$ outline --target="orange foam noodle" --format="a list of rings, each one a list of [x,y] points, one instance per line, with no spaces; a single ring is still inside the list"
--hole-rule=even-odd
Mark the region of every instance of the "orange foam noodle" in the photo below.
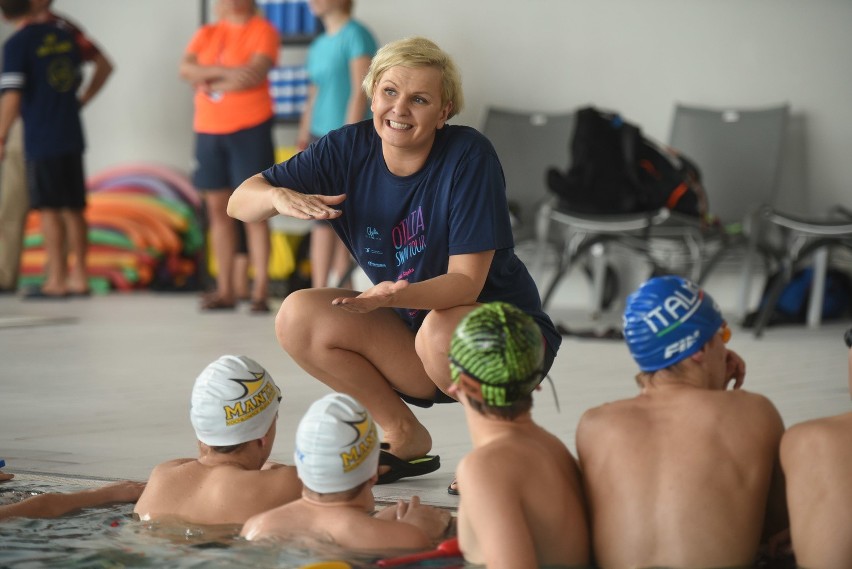
[[[152,255],[147,251],[140,249],[128,249],[120,247],[115,247],[110,245],[90,244],[88,250],[91,255],[92,252],[103,253],[122,253],[135,256],[141,265],[149,265],[154,266],[159,262],[158,258]]]
[[[178,253],[183,249],[179,236],[165,223],[159,218],[144,211],[115,205],[104,204],[100,207],[87,207],[84,215],[89,225],[100,225],[113,228],[123,233],[133,242],[135,246],[143,249],[152,248],[160,252],[169,253]],[[28,214],[25,225],[25,234],[39,233],[41,229],[40,216],[37,210],[33,210]]]
[[[89,213],[86,217],[89,223],[95,225],[99,225],[115,229],[126,235],[134,245],[136,247],[144,250],[150,248],[161,250],[162,245],[156,242],[146,227],[134,220],[122,218],[115,218],[106,214]]]
[[[25,220],[25,226],[24,224],[25,233],[34,232],[40,232],[41,225],[40,214],[38,210],[30,210]]]
[[[132,290],[134,286],[122,269],[113,267],[103,267],[96,266],[86,268],[89,276],[106,278],[116,289],[127,291]],[[39,264],[34,265],[23,261],[20,268],[21,275],[31,277],[43,275],[44,269],[43,265]]]
[[[131,252],[96,252],[88,251],[86,258],[86,264],[87,268],[101,267],[114,267],[136,269],[146,265],[138,256]],[[46,251],[42,248],[25,249],[21,254],[22,264],[43,267],[46,261]]]
[[[110,209],[96,210],[87,211],[86,218],[89,223],[108,226],[112,225],[127,232],[129,238],[143,248],[150,247],[162,253],[178,253],[182,248],[180,238],[168,226],[155,218],[142,214],[130,217],[122,217]]]
[[[92,225],[101,225],[120,232],[126,236],[137,248],[144,249],[153,246],[150,237],[144,229],[138,222],[130,219],[115,217],[105,214],[91,212],[87,210],[85,216],[88,223]],[[28,214],[25,225],[25,235],[41,234],[41,224],[39,212],[34,210]]]
[[[114,219],[120,218],[133,220],[146,228],[152,241],[157,243],[156,248],[161,251],[179,253],[182,249],[182,244],[179,235],[160,216],[146,209],[135,207],[131,204],[115,203],[105,203],[101,204],[92,204],[86,211],[87,221],[96,217],[103,217],[107,216]]]
[[[188,220],[165,204],[152,197],[141,194],[100,193],[89,197],[89,207],[114,207],[119,211],[129,211],[124,208],[131,207],[136,210],[143,211],[153,216],[158,217],[175,229],[182,232],[187,230],[189,224]]]

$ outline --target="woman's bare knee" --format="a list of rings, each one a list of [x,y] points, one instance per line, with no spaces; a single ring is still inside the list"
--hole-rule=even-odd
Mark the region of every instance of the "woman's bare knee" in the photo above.
[[[297,351],[310,349],[315,350],[322,342],[331,343],[342,341],[345,327],[340,322],[348,316],[332,305],[331,301],[343,292],[330,289],[317,289],[312,288],[295,291],[284,299],[276,317],[275,330],[280,345],[293,356]]]
[[[433,310],[428,313],[416,337],[416,348],[419,355],[426,355],[430,352],[439,352],[445,357],[449,350],[449,346],[454,330],[463,317],[476,307],[471,305],[456,307],[445,310]]]
[[[421,360],[428,375],[442,389],[448,385],[449,379],[448,353],[452,335],[458,323],[474,306],[464,306],[445,310],[432,310],[426,317],[415,338],[415,349],[418,356]]]
[[[299,290],[291,293],[285,298],[280,307],[275,320],[275,330],[277,339],[282,348],[289,353],[303,348],[310,333],[309,327],[312,321],[310,316],[311,311],[308,307],[312,304],[309,295],[305,295],[306,290]]]

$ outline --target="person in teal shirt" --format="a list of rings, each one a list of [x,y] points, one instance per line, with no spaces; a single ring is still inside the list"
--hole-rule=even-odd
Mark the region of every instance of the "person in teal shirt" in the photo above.
[[[310,83],[307,101],[300,122],[297,147],[303,151],[313,141],[333,130],[369,117],[368,99],[360,86],[377,48],[376,40],[365,26],[352,18],[353,0],[310,0],[311,11],[323,22],[324,32],[313,41],[309,47],[306,66]],[[318,221],[312,226],[310,249],[312,287],[324,287],[329,285],[329,277],[333,271],[339,281],[344,277],[351,263],[349,252],[326,221]]]

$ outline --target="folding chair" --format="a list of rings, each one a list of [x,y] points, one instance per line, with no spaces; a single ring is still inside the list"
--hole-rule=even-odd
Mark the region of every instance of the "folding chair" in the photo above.
[[[592,290],[592,316],[597,317],[603,310],[606,293],[606,281],[608,250],[609,245],[615,243],[628,248],[640,254],[653,267],[657,267],[658,263],[648,246],[647,240],[652,228],[662,224],[672,215],[666,207],[650,213],[631,214],[597,215],[573,213],[557,209],[555,200],[543,205],[540,212],[544,225],[555,222],[563,227],[562,245],[552,279],[546,288],[542,300],[543,307],[547,307],[561,282],[567,276],[578,260],[589,254],[592,258],[591,277],[593,285]],[[539,233],[545,234],[549,231],[549,227]]]
[[[755,337],[761,337],[785,287],[793,277],[794,271],[799,263],[812,257],[814,273],[808,302],[807,325],[812,328],[818,327],[821,322],[826,276],[830,249],[834,247],[844,247],[852,249],[852,211],[837,205],[825,218],[805,218],[782,213],[769,207],[763,208],[761,222],[781,231],[783,238],[780,245],[775,251],[775,256],[779,269],[779,276],[768,290],[765,301],[759,311],[754,326]]]
[[[699,165],[709,200],[710,211],[720,219],[721,227],[709,230],[697,220],[675,213],[656,212],[631,216],[635,228],[625,232],[618,228],[625,220],[605,215],[583,216],[559,209],[554,200],[543,209],[542,216],[565,228],[566,234],[576,239],[616,242],[642,254],[658,270],[670,272],[687,272],[695,280],[703,282],[722,258],[739,245],[749,244],[740,299],[740,316],[744,315],[751,284],[752,264],[758,249],[758,241],[745,239],[761,206],[774,202],[784,133],[789,110],[787,104],[764,109],[711,109],[678,104],[675,109],[669,144]],[[563,261],[544,296],[546,306],[559,282],[582,251],[567,246]],[[665,242],[682,252],[682,258],[674,259],[670,249],[659,246]],[[603,282],[598,281],[594,283],[598,299]]]
[[[564,162],[569,139],[573,129],[573,113],[552,113],[503,109],[491,107],[486,110],[483,133],[493,144],[501,163],[506,183],[507,195],[513,219],[513,233],[516,243],[532,238],[536,233],[536,216],[540,207],[549,197],[545,176],[548,166]]]
[[[693,159],[702,170],[704,183],[709,199],[710,211],[719,219],[721,231],[705,233],[702,255],[706,260],[698,279],[701,285],[725,256],[737,251],[745,251],[737,312],[739,319],[746,314],[755,266],[759,254],[765,259],[767,251],[758,217],[766,206],[775,204],[784,138],[789,115],[789,106],[785,104],[761,109],[731,108],[712,109],[678,104],[675,110],[670,139],[670,145]]]

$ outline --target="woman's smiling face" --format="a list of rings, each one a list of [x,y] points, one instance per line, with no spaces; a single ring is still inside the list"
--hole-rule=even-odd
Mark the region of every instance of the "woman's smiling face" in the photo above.
[[[428,155],[434,139],[436,130],[443,127],[449,114],[451,103],[442,104],[442,73],[438,68],[429,66],[419,67],[396,66],[387,69],[376,84],[371,103],[375,128],[384,144],[406,152],[422,152]]]

